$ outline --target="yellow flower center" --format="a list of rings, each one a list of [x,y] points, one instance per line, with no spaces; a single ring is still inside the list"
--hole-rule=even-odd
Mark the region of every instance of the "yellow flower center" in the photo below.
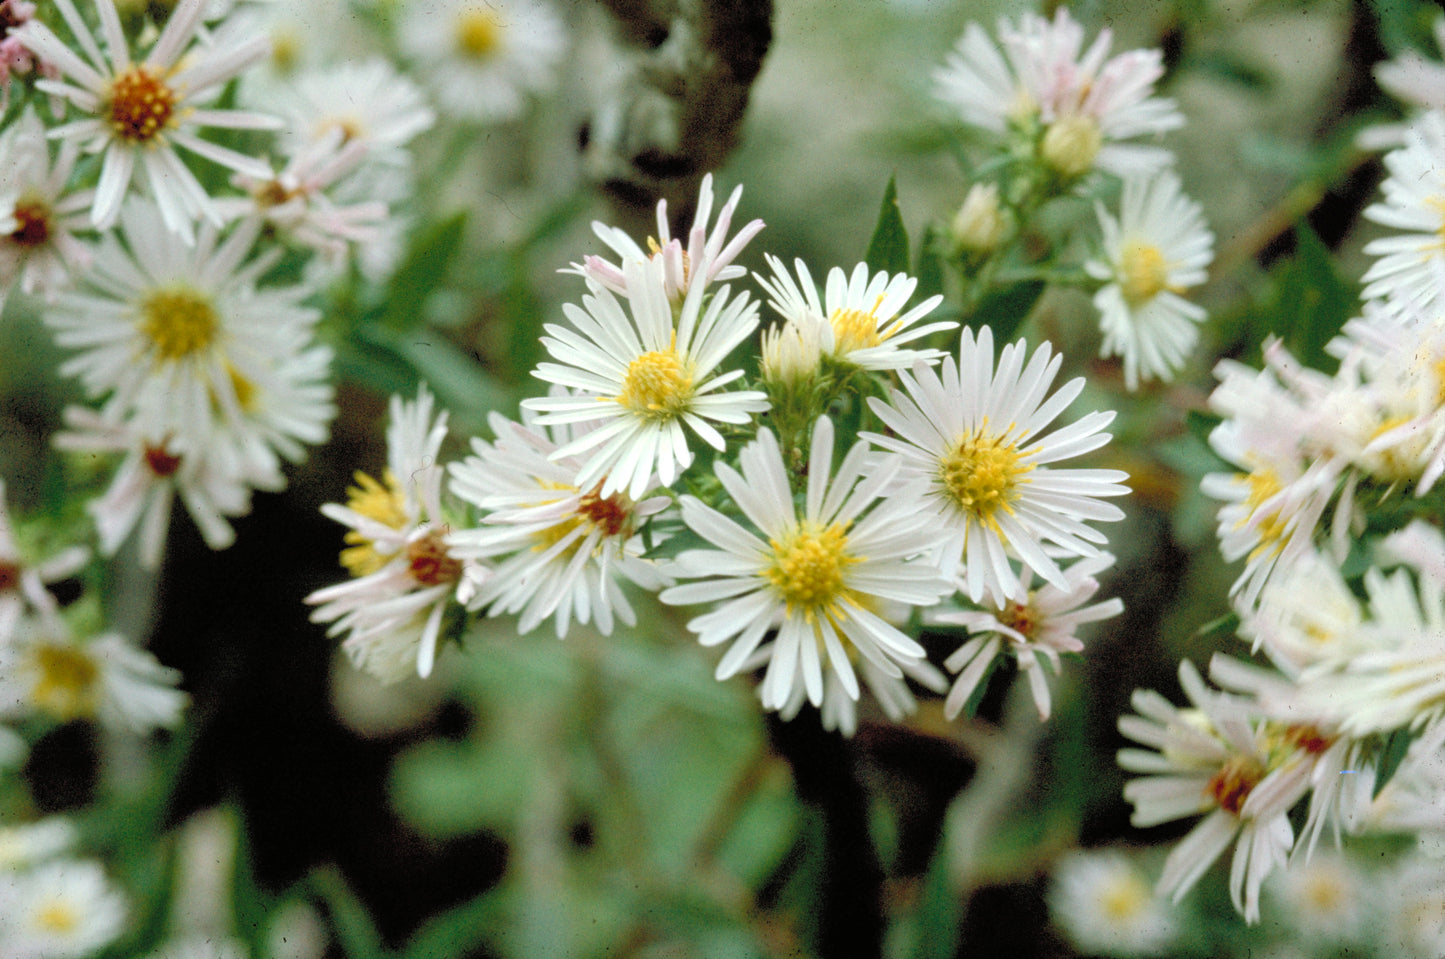
[[[353,475],[357,485],[348,489],[348,508],[393,529],[401,529],[408,521],[405,509],[405,496],[391,470],[386,470],[383,475],[384,484],[359,471]],[[358,531],[352,529],[343,538],[350,546],[340,553],[340,562],[355,577],[366,576],[380,569],[394,553],[383,555],[377,551],[374,541]]]
[[[292,73],[299,65],[304,42],[295,24],[288,24],[271,31],[271,58],[274,66],[280,73]]]
[[[630,363],[624,377],[622,392],[616,397],[616,401],[642,417],[654,420],[670,420],[689,407],[693,396],[693,379],[687,366],[673,346],[665,350],[644,352]]]
[[[1137,875],[1130,873],[1111,878],[1100,892],[1099,905],[1105,916],[1114,921],[1127,921],[1140,915],[1147,907],[1152,897],[1150,887]]]
[[[1146,303],[1168,288],[1168,273],[1169,265],[1159,247],[1136,240],[1125,244],[1120,255],[1120,288],[1126,302],[1130,307],[1137,307]]]
[[[41,929],[49,933],[64,936],[73,933],[80,925],[80,917],[70,903],[52,900],[40,906],[35,913],[35,923]]]
[[[1092,117],[1075,114],[1060,118],[1050,125],[1045,133],[1040,146],[1040,156],[1045,164],[1062,177],[1071,178],[1080,176],[1091,169],[1103,142],[1103,136],[1098,124]]]
[[[1243,477],[1249,488],[1245,501],[1248,513],[1237,525],[1242,526],[1251,519],[1265,501],[1281,492],[1283,487],[1273,469],[1266,467],[1250,473]],[[1283,539],[1287,531],[1287,523],[1278,508],[1261,518],[1255,527],[1260,543],[1251,553],[1250,559],[1270,549],[1278,551],[1283,548]]]
[[[1303,899],[1321,916],[1330,916],[1347,907],[1349,890],[1347,880],[1332,867],[1315,867],[1306,878],[1303,894]]]
[[[455,22],[455,37],[458,49],[462,55],[474,59],[485,59],[494,53],[500,42],[503,26],[495,13],[482,7],[473,6],[461,11]]]
[[[22,247],[33,248],[41,246],[49,240],[51,233],[50,210],[47,204],[37,198],[27,198],[17,202],[14,207],[13,216],[17,224],[16,228],[8,235],[12,242]]]
[[[801,608],[810,622],[819,611],[826,612],[849,594],[844,578],[845,570],[860,560],[847,552],[847,524],[833,524],[824,529],[807,520],[800,523],[781,540],[770,540],[774,553],[772,562],[765,572],[766,577],[786,603],[790,612],[795,608]]]
[[[1039,617],[1030,604],[1013,601],[997,614],[997,619],[1004,625],[1015,630],[1027,640],[1032,638],[1033,631],[1039,622]]]
[[[144,64],[130,66],[112,81],[109,98],[109,117],[112,130],[117,137],[130,143],[143,144],[153,141],[173,121],[177,98],[174,90]]]
[[[99,676],[99,666],[81,647],[62,643],[39,643],[30,651],[31,661],[37,678],[30,694],[35,706],[63,722],[94,714],[96,703],[96,687]]]
[[[854,351],[877,346],[895,333],[897,329],[881,330],[877,311],[885,298],[880,295],[868,311],[840,308],[834,310],[829,317],[829,322],[833,330],[836,355],[843,356]]]
[[[220,329],[220,318],[209,299],[194,290],[183,287],[157,289],[141,302],[139,331],[150,340],[159,359],[166,361],[177,361],[200,352],[213,343]]]
[[[939,460],[939,478],[961,512],[997,530],[995,515],[999,510],[1012,513],[1012,504],[1019,494],[1018,488],[1028,481],[1025,476],[1035,467],[1019,463],[1025,454],[1004,435],[989,432],[986,421],[974,434],[960,438],[950,452]]]

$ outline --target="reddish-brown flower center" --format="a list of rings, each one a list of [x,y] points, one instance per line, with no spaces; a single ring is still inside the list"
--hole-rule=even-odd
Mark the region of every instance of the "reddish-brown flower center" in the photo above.
[[[0,593],[16,589],[19,584],[21,570],[19,565],[11,561],[0,560]]]
[[[161,133],[173,119],[176,105],[176,92],[145,65],[132,65],[112,81],[110,95],[110,120],[113,132],[121,139],[135,143],[148,143]]]
[[[455,582],[461,574],[462,564],[450,556],[440,532],[434,531],[408,545],[407,552],[410,574],[419,585],[428,587]]]
[[[1032,638],[1032,633],[1037,623],[1037,618],[1035,612],[1029,605],[1011,601],[998,615],[999,622],[1013,629],[1026,638]]]
[[[1257,762],[1247,756],[1235,756],[1225,763],[1206,786],[1207,795],[1212,796],[1218,806],[1233,815],[1238,816],[1249,794],[1263,777],[1263,771]]]
[[[600,484],[590,492],[582,495],[576,512],[587,519],[606,536],[616,536],[628,529],[630,522],[630,506],[621,493],[616,493],[604,499],[598,496]]]
[[[181,464],[181,455],[171,453],[163,446],[154,446],[146,445],[144,452],[144,458],[147,466],[156,477],[164,479],[173,476],[178,470]]]
[[[14,217],[17,223],[17,228],[9,234],[10,240],[23,247],[37,247],[44,244],[51,236],[50,219],[50,211],[47,205],[37,200],[23,200],[16,203],[14,210]]]
[[[1334,739],[1311,725],[1290,725],[1285,732],[1285,742],[1306,753],[1317,754],[1324,752],[1334,743]]]

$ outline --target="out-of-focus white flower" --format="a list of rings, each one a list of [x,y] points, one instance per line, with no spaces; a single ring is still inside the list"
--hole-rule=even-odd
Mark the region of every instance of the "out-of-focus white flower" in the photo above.
[[[255,471],[259,468],[275,469],[269,457],[259,460],[222,431],[213,432],[208,446],[178,451],[165,436],[150,433],[133,418],[123,419],[79,407],[68,407],[63,414],[68,428],[53,439],[56,448],[82,454],[120,455],[122,460],[106,492],[85,507],[95,521],[102,555],[114,555],[137,528],[141,564],[152,569],[160,564],[174,500],[178,495],[209,547],[219,550],[231,545],[235,534],[226,518],[249,513],[251,489],[265,477]],[[274,475],[277,486],[281,483],[279,472]]]
[[[238,172],[266,176],[266,163],[200,138],[195,128],[274,129],[281,123],[265,114],[210,107],[224,85],[266,54],[266,39],[256,36],[228,49],[212,49],[193,42],[208,0],[180,0],[143,62],[133,62],[113,0],[95,0],[107,57],[71,0],[54,0],[84,56],[71,50],[39,19],[28,22],[15,34],[30,51],[58,68],[65,80],[41,79],[37,87],[69,101],[84,117],[55,129],[52,135],[80,143],[87,152],[103,152],[102,168],[91,208],[91,221],[97,229],[110,229],[120,215],[124,196],[141,168],[165,228],[190,240],[196,219],[219,220],[208,193],[177,155],[176,146]]]
[[[1381,888],[1379,901],[1383,904],[1382,945],[1389,947],[1389,955],[1403,959],[1434,959],[1445,954],[1445,871],[1437,859],[1416,855],[1407,858],[1380,878]]]
[[[444,472],[437,456],[446,434],[447,412],[433,413],[433,397],[423,387],[414,403],[392,396],[387,437],[387,467],[380,481],[358,471],[346,505],[325,504],[321,512],[349,528],[340,560],[355,578],[311,593],[305,600],[318,607],[310,616],[314,622],[330,622],[329,635],[346,634],[343,647],[355,665],[386,682],[395,682],[414,672],[424,678],[431,674],[444,615],[464,584],[465,563],[451,553],[447,540],[450,529],[439,498]]]
[[[1101,356],[1122,356],[1127,388],[1136,389],[1140,379],[1169,378],[1185,364],[1198,336],[1198,325],[1205,317],[1205,311],[1181,295],[1206,280],[1206,269],[1213,257],[1213,234],[1206,226],[1200,206],[1182,193],[1177,175],[1166,171],[1147,178],[1130,176],[1124,180],[1120,216],[1117,220],[1100,204],[1096,209],[1103,236],[1103,259],[1085,263],[1087,273],[1106,283],[1094,296],[1104,337]]]
[[[151,654],[130,644],[117,634],[109,633],[83,641],[72,637],[54,617],[43,617],[23,623],[12,643],[0,648],[0,714],[13,719],[40,714],[61,722],[87,718],[118,730],[138,734],[178,725],[187,696],[175,688],[182,674],[159,663]]]
[[[1404,103],[1414,111],[1445,111],[1445,65],[1436,60],[1427,59],[1415,50],[1406,50],[1394,58],[1376,63],[1372,72],[1383,90]],[[1408,124],[1374,124],[1362,130],[1356,140],[1365,149],[1395,148],[1405,141]],[[1445,51],[1445,16],[1437,17],[1433,27],[1433,34],[1437,49]]]
[[[870,398],[870,407],[890,430],[890,435],[863,433],[873,444],[903,456],[902,481],[925,480],[925,507],[947,537],[937,554],[938,567],[948,576],[958,575],[961,561],[968,597],[976,602],[987,592],[997,602],[1023,598],[1027,591],[1009,562],[1015,556],[1058,589],[1070,590],[1070,582],[1043,544],[1050,543],[1066,555],[1095,556],[1106,537],[1087,524],[1124,518],[1121,510],[1100,500],[1126,494],[1125,473],[1112,469],[1053,469],[1050,465],[1106,445],[1111,435],[1102,431],[1115,417],[1112,411],[1095,411],[1044,436],[1045,431],[1084,388],[1083,378],[1072,380],[1047,399],[1047,391],[1063,360],[1045,342],[1025,365],[1026,344],[1022,341],[1004,346],[995,370],[992,332],[984,326],[975,342],[972,330],[964,329],[957,363],[949,356],[938,373],[921,362],[899,377],[905,390],[892,392],[891,405]]]
[[[526,95],[544,92],[554,85],[556,68],[565,50],[566,38],[562,23],[551,7],[541,0],[410,0],[398,32],[402,50],[430,81],[432,91],[443,111],[464,119],[494,121],[511,119],[522,112]]]
[[[1060,174],[1071,178],[1096,167],[1122,175],[1155,171],[1173,161],[1165,148],[1125,142],[1175,129],[1185,122],[1172,100],[1153,96],[1153,85],[1163,74],[1162,54],[1157,50],[1135,50],[1109,57],[1112,33],[1103,29],[1087,50],[1083,49],[1084,29],[1060,7],[1051,22],[1035,14],[1023,14],[1017,26],[1001,19],[997,29],[1003,52],[977,24],[970,24],[943,66],[934,72],[936,94],[942,101],[958,109],[964,122],[999,134],[1013,128],[1039,127],[1041,150]]]
[[[654,483],[653,477],[668,487],[693,460],[687,437],[688,429],[718,451],[726,448],[723,437],[708,421],[740,425],[769,407],[765,394],[755,391],[721,391],[723,386],[744,375],[742,368],[715,375],[716,368],[758,325],[756,305],[745,293],[730,298],[725,287],[713,293],[704,306],[703,285],[692,285],[676,316],[667,297],[662,261],[624,260],[628,311],[606,288],[598,287],[577,306],[565,303],[564,311],[575,330],[548,323],[543,343],[556,363],[541,363],[533,374],[540,379],[581,392],[575,394],[523,400],[523,407],[544,413],[535,420],[540,425],[591,423],[596,425],[550,455],[558,459],[590,453],[574,482],[579,489],[590,489],[600,481],[599,497],[623,490],[636,502]]]
[[[0,312],[4,309],[5,297],[18,278],[19,289],[26,294],[41,293],[49,299],[70,283],[70,270],[89,264],[89,251],[73,233],[88,226],[86,211],[91,202],[93,191],[66,192],[80,149],[71,141],[66,142],[52,165],[43,126],[29,106],[0,137]]]
[[[1081,951],[1090,955],[1129,957],[1163,954],[1178,935],[1179,923],[1169,902],[1159,897],[1137,864],[1119,850],[1074,850],[1061,858],[1054,869],[1048,897],[1051,916]]]
[[[1365,209],[1365,217],[1403,233],[1372,240],[1363,251],[1380,258],[1363,275],[1365,299],[1382,299],[1393,308],[1430,313],[1439,296],[1442,274],[1445,274],[1445,250],[1439,242],[1440,231],[1445,227],[1445,207],[1439,200],[1445,192],[1445,172],[1436,161],[1445,149],[1445,114],[1430,111],[1419,118],[1407,132],[1404,146],[1385,155],[1384,162],[1389,174],[1380,187],[1385,199]]]
[[[1374,647],[1361,631],[1364,615],[1363,608],[1340,574],[1339,564],[1310,549],[1262,586],[1256,611],[1242,610],[1241,637],[1252,641],[1255,651],[1262,648],[1271,661],[1287,672],[1296,675],[1307,668],[1333,668]]]
[[[1314,856],[1307,862],[1293,862],[1289,868],[1274,875],[1264,887],[1265,896],[1277,904],[1291,936],[1304,942],[1336,949],[1345,943],[1355,941],[1361,934],[1374,906],[1367,892],[1368,879],[1352,861],[1338,852],[1326,852]]]
[[[1061,589],[1050,582],[1031,590],[1032,570],[1026,567],[1019,580],[1023,595],[991,610],[934,613],[926,618],[933,623],[966,626],[975,637],[967,641],[944,662],[949,670],[959,674],[945,702],[945,715],[951,719],[958,715],[997,656],[1003,651],[1014,657],[1022,674],[1026,675],[1041,720],[1049,719],[1051,698],[1044,667],[1057,673],[1061,670],[1060,653],[1081,652],[1085,645],[1075,636],[1080,625],[1118,615],[1123,609],[1122,599],[1115,598],[1085,606],[1100,588],[1096,576],[1114,563],[1112,554],[1103,553],[1074,562],[1063,574],[1069,588]]]
[[[1242,701],[1208,689],[1192,664],[1186,660],[1180,666],[1180,680],[1193,709],[1180,710],[1154,691],[1136,690],[1131,701],[1139,715],[1119,719],[1120,733],[1150,749],[1125,748],[1118,753],[1119,764],[1128,771],[1147,774],[1125,785],[1124,797],[1135,806],[1130,823],[1143,828],[1191,816],[1207,814],[1169,854],[1158,889],[1178,902],[1230,845],[1235,845],[1229,883],[1233,904],[1251,924],[1259,919],[1259,885],[1276,866],[1283,866],[1295,838],[1287,815],[1309,788],[1315,753],[1304,745],[1292,745],[1287,736],[1266,735],[1262,722],[1250,716]]]
[[[850,275],[835,267],[828,273],[822,298],[803,260],[795,260],[796,282],[780,259],[770,255],[766,258],[773,271],[773,278],[754,276],[772,298],[769,303],[788,323],[815,331],[823,353],[839,363],[871,370],[906,369],[919,360],[933,362],[945,355],[940,350],[899,349],[903,345],[937,331],[955,328],[958,324],[952,320],[915,325],[943,301],[942,295],[933,296],[903,312],[919,281],[902,273],[890,276],[885,270],[871,274],[866,263],[858,263]]]
[[[411,159],[403,150],[412,139],[432,126],[436,119],[419,88],[386,60],[376,57],[359,62],[345,62],[306,70],[285,85],[284,92],[263,86],[253,94],[285,118],[283,142],[287,155],[298,155],[314,142],[332,142],[339,130],[342,144],[361,143],[373,163],[408,167]],[[270,177],[272,171],[265,165],[257,172],[243,171],[261,181]]]
[[[680,304],[692,286],[730,281],[746,275],[746,269],[730,264],[764,227],[763,220],[755,219],[745,224],[730,241],[727,235],[744,187],[738,185],[720,210],[715,224],[709,226],[714,198],[712,190],[712,173],[703,176],[693,222],[684,248],[681,238],[671,238],[665,198],[659,201],[657,208],[658,239],[649,238],[649,250],[645,251],[621,229],[593,221],[592,230],[624,263],[630,260],[659,260],[663,266],[663,281],[669,302]],[[614,264],[597,256],[586,256],[582,264],[572,264],[569,270],[593,281],[622,297],[629,296],[623,264]]]
[[[454,531],[448,540],[454,556],[496,566],[468,603],[470,609],[490,608],[490,615],[521,613],[519,632],[527,633],[549,617],[554,617],[557,635],[564,638],[574,615],[579,623],[595,622],[600,633],[611,634],[615,617],[632,626],[636,617],[618,581],[625,579],[653,592],[671,583],[650,560],[643,559],[644,543],[639,533],[641,525],[671,504],[665,495],[634,501],[621,490],[605,497],[572,484],[583,463],[574,457],[548,458],[571,437],[566,428],[548,434],[493,414],[494,443],[472,440],[473,456],[450,467],[450,491],[482,510],[480,527]]]
[[[0,828],[0,873],[14,872],[30,868],[68,852],[74,847],[78,837],[77,830],[71,821],[61,816],[53,816],[31,823]]]
[[[79,351],[60,366],[63,374],[78,376],[92,398],[108,397],[108,411],[114,419],[134,419],[147,438],[177,455],[217,459],[215,448],[229,441],[245,450],[244,471],[231,477],[258,488],[282,487],[278,456],[299,460],[306,444],[325,440],[334,411],[328,379],[329,349],[312,344],[312,331],[320,313],[300,303],[311,291],[305,287],[257,287],[256,279],[273,265],[280,250],[247,260],[260,229],[259,220],[243,221],[224,237],[207,223],[192,246],[163,229],[153,208],[133,200],[121,215],[125,245],[110,235],[97,253],[85,287],[65,294],[45,317],[60,344]]]
[[[722,463],[716,467],[719,481],[757,533],[689,496],[682,499],[683,521],[716,548],[684,551],[672,570],[680,577],[698,580],[663,591],[661,601],[675,605],[716,602],[717,608],[687,623],[705,647],[731,642],[716,671],[721,680],[741,670],[771,630],[777,629],[761,691],[763,706],[776,710],[787,708],[801,685],[814,706],[825,705],[825,675],[833,676],[841,693],[856,701],[860,689],[852,662],[855,654],[871,662],[885,676],[900,678],[902,664],[923,661],[924,649],[872,610],[881,602],[931,606],[950,590],[946,581],[917,557],[934,546],[927,516],[909,490],[880,499],[900,467],[896,458],[872,465],[865,443],[854,444],[833,475],[834,428],[826,416],[814,424],[805,501],[801,512],[795,507],[780,449],[771,431],[764,428],[740,453],[741,474]]]
[[[11,959],[82,959],[92,955],[121,936],[128,918],[125,899],[107,878],[99,862],[55,861],[8,877],[0,885],[0,953]]]

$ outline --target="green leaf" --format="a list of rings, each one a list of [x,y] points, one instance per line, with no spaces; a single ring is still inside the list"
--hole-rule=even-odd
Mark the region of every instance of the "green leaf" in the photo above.
[[[1303,221],[1295,227],[1297,246],[1295,256],[1276,270],[1274,288],[1258,317],[1256,342],[1262,342],[1268,334],[1278,336],[1303,365],[1329,372],[1338,366],[1337,361],[1325,352],[1325,346],[1340,330],[1345,322],[1359,310],[1359,287],[1338,271],[1329,250]]]
[[[1393,731],[1385,737],[1378,761],[1378,771],[1371,798],[1378,797],[1398,769],[1415,735],[1407,728],[1401,728]]]
[[[915,293],[915,300],[922,300],[945,292],[943,258],[939,249],[942,239],[934,225],[928,225],[919,246],[916,274],[918,284]]]
[[[923,880],[917,912],[913,919],[913,959],[951,959],[956,955],[963,907],[962,898],[952,886],[948,868],[946,844],[941,843],[936,846],[930,866]]]
[[[332,866],[315,869],[308,877],[307,884],[330,919],[343,953],[348,959],[385,959],[387,954],[378,932],[372,923],[365,907],[355,895],[339,871]]]
[[[1010,341],[1033,309],[1046,288],[1046,283],[1038,278],[1018,282],[990,292],[982,299],[965,324],[976,330],[985,325],[992,329],[996,345]]]
[[[423,304],[441,284],[454,257],[461,245],[467,212],[461,211],[428,225],[414,234],[402,262],[387,285],[380,323],[394,331],[419,326]]]
[[[865,257],[870,269],[874,271],[886,271],[891,274],[908,273],[910,266],[909,242],[897,200],[896,177],[890,177],[880,209],[878,220]]]

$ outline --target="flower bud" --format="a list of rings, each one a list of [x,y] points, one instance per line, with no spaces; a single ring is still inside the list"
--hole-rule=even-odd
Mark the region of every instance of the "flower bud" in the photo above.
[[[773,327],[763,333],[761,343],[761,374],[766,383],[793,388],[815,378],[821,363],[822,349],[820,324],[814,316],[804,316],[801,323],[792,318],[782,325]]]
[[[988,253],[995,249],[1003,239],[1007,226],[1005,213],[1000,209],[997,186],[990,184],[975,184],[969,191],[964,202],[952,220],[950,234],[954,244],[959,250],[970,253]]]
[[[1090,117],[1076,114],[1063,117],[1050,124],[1044,134],[1040,148],[1040,156],[1046,166],[1056,174],[1066,179],[1077,177],[1087,172],[1092,168],[1103,141],[1102,133],[1096,121]]]

